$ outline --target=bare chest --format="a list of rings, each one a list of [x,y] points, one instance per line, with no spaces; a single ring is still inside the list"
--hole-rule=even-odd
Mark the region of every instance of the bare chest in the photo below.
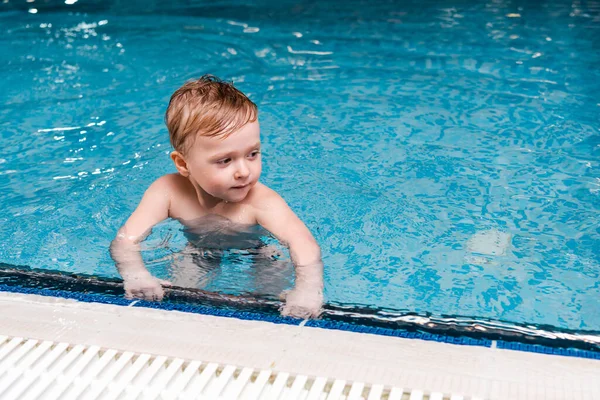
[[[218,205],[212,209],[208,210],[203,207],[199,202],[196,196],[185,195],[171,200],[169,212],[169,216],[180,221],[185,224],[185,221],[192,221],[212,215],[220,216],[236,224],[251,225],[256,225],[256,218],[250,205],[243,203],[223,203]]]

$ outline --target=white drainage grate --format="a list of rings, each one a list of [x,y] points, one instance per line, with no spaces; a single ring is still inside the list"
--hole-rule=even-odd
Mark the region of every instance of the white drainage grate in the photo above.
[[[346,400],[352,399],[425,400],[477,400],[456,395],[437,393],[425,393],[419,390],[404,390],[399,388],[300,375],[211,363],[107,349],[102,349],[97,346],[74,345],[14,337],[0,336],[0,399],[18,400],[51,399],[145,399],[251,399]]]

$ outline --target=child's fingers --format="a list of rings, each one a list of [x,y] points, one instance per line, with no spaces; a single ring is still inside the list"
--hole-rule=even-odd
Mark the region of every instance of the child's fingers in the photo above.
[[[172,285],[173,284],[169,281],[165,280],[159,280],[160,284],[163,286],[167,287],[171,287]]]
[[[149,301],[154,301],[158,294],[158,292],[154,292],[156,291],[151,288],[144,288],[146,289],[141,289],[133,291],[132,292],[133,298]]]
[[[281,310],[281,315],[284,316],[292,317],[302,319],[308,319],[312,317],[312,315],[311,311],[303,307],[293,306],[289,306],[285,305]]]
[[[296,304],[290,304],[286,303],[280,308],[280,312],[282,316],[286,316],[298,318],[302,319],[317,318],[321,315],[322,311],[322,307],[309,306],[305,306]]]
[[[152,294],[151,290],[145,289],[141,289],[138,293],[137,299],[138,298],[139,298],[143,300],[152,300]]]
[[[285,306],[284,306],[280,308],[280,312],[282,316],[293,316],[292,313],[291,307]]]
[[[161,301],[163,298],[165,294],[165,292],[162,286],[158,286],[153,289],[153,300],[156,301]],[[162,280],[161,283],[162,285]]]

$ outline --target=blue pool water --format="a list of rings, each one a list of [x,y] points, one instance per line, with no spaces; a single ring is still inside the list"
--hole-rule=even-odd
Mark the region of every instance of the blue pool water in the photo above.
[[[187,2],[130,1],[7,2],[0,4],[0,63],[3,73],[0,83],[0,193],[0,262],[108,277],[118,276],[106,248],[119,227],[133,210],[147,186],[159,175],[173,171],[163,116],[170,94],[187,79],[210,73],[232,80],[259,105],[264,147],[263,182],[278,191],[311,229],[324,250],[326,301],[442,315],[464,315],[574,329],[600,331],[600,2],[551,1],[332,1]],[[143,253],[152,272],[168,279],[171,270],[165,258],[186,245],[178,223],[168,222],[155,229]],[[208,289],[233,293],[256,291],[249,265],[233,255]]]

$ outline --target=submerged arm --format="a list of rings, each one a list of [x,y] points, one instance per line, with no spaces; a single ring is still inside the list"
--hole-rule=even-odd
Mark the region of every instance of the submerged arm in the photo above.
[[[167,218],[170,204],[167,177],[163,177],[154,182],[146,191],[140,203],[124,225],[119,230],[115,239],[111,242],[110,249],[111,256],[115,262],[117,268],[124,281],[125,291],[128,298],[140,298],[148,300],[161,300],[164,294],[161,284],[168,285],[168,282],[158,280],[149,273],[144,264],[140,250],[140,244],[151,231],[152,227]]]
[[[265,187],[266,195],[260,200],[260,204],[257,208],[257,222],[271,233],[282,243],[288,247],[296,271],[295,288],[286,295],[286,303],[281,314],[304,318],[315,317],[320,314],[323,301],[323,266],[320,247],[305,224],[299,219],[280,196],[273,191]]]

